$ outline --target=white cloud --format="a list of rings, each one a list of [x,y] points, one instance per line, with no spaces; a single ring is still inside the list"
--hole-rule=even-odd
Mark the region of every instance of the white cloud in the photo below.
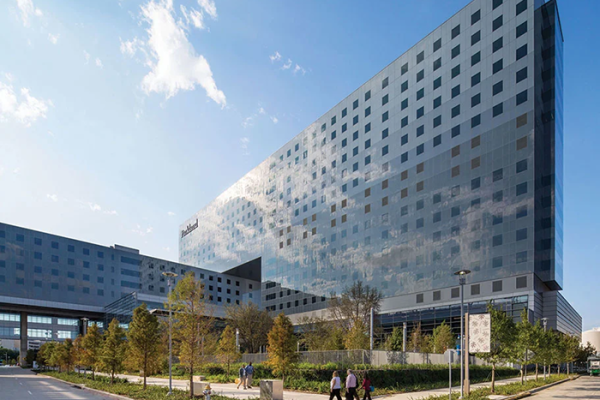
[[[151,227],[143,228],[138,224],[137,223],[136,227],[131,230],[131,232],[135,233],[141,236],[144,236],[153,232],[153,228]]]
[[[48,35],[48,39],[52,44],[56,45],[60,37],[60,34],[54,35],[50,33]]]
[[[262,115],[268,116],[268,117],[274,124],[278,123],[278,118],[274,116],[269,114],[265,109],[264,107],[260,106],[259,106],[258,110],[251,115],[245,118],[242,122],[242,125],[245,129],[254,125],[254,121]]]
[[[100,68],[102,69],[103,67],[102,61],[98,58],[96,58],[95,61],[95,65]]]
[[[274,116],[272,116],[270,117],[273,123],[276,124],[278,123],[278,118]]]
[[[275,53],[269,57],[272,63],[273,62],[281,60],[281,54],[277,51],[275,51]]]
[[[290,68],[292,65],[292,61],[293,60],[289,59],[288,60],[282,67],[283,70],[291,69]]]
[[[165,94],[166,99],[173,97],[181,90],[194,90],[198,84],[206,91],[207,96],[222,107],[226,106],[226,95],[218,89],[209,64],[203,56],[197,54],[193,46],[188,40],[185,28],[176,22],[172,0],[151,0],[141,7],[143,20],[149,25],[147,30],[148,36],[146,43],[149,55],[146,64],[152,70],[142,79],[141,87],[147,95],[153,92]],[[200,5],[210,16],[216,17],[216,9],[212,1],[201,1]]]
[[[216,19],[217,17],[217,13],[216,6],[214,2],[214,0],[198,0],[198,3],[201,7],[211,18]]]
[[[294,74],[298,74],[296,73],[300,72],[304,75],[306,73],[305,69],[300,66],[297,64],[296,64],[294,69],[293,72]]]
[[[135,39],[128,41],[123,41],[119,37],[120,43],[120,50],[122,54],[127,55],[131,57],[133,57],[137,51],[139,49],[143,47],[144,43],[136,37],[133,38]]]
[[[89,202],[88,205],[91,211],[96,212],[96,211],[100,211],[102,210],[101,206],[95,203],[93,203]]]
[[[84,50],[84,56],[86,63],[85,61],[86,66],[89,62],[91,56],[88,52]]]
[[[195,28],[200,29],[205,29],[206,27],[204,24],[203,15],[201,12],[193,8],[188,12],[186,7],[184,5],[180,5],[180,9],[188,25],[191,23]]]
[[[173,213],[175,212],[169,211],[168,210],[167,215],[171,217],[171,216],[175,216],[177,214]]]
[[[245,128],[252,126],[255,114],[244,119],[243,123],[242,121],[242,126]]]
[[[117,211],[115,210],[106,210],[102,212],[105,214],[110,215],[118,215]]]
[[[57,202],[58,200],[58,196],[55,194],[47,194],[46,197],[47,198],[54,202]]]
[[[250,142],[250,139],[247,137],[242,137],[240,140],[240,145],[243,151],[244,156],[245,155],[249,155],[248,146]]]
[[[262,107],[260,107],[258,112],[260,113],[258,114],[264,114],[262,115],[266,114],[266,112],[264,108]]]
[[[43,15],[42,11],[38,8],[35,7],[32,0],[17,0],[17,5],[21,13],[21,18],[24,26],[26,27],[30,26],[30,17],[35,16],[39,17]]]
[[[28,127],[39,118],[46,118],[49,106],[53,105],[50,100],[40,100],[30,95],[29,89],[21,87],[19,100],[12,85],[0,82],[0,122],[15,120]]]

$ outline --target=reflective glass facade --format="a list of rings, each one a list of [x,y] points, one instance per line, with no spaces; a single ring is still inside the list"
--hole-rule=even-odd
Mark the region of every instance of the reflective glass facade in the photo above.
[[[466,297],[528,295],[529,308],[537,308],[532,291],[559,290],[562,284],[562,36],[555,3],[538,0],[474,0],[286,144],[180,227],[180,262],[221,271],[252,260],[262,263],[262,301],[266,309],[292,314],[324,308],[330,295],[359,280],[382,290],[387,310],[419,308],[438,303],[459,301],[455,272],[463,267],[472,271],[468,281],[478,288]]]

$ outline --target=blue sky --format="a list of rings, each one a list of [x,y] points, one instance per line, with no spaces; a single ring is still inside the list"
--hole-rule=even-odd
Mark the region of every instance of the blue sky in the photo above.
[[[96,1],[1,0],[0,9],[0,221],[107,245],[116,243],[140,249],[144,253],[177,261],[177,226],[411,46],[469,2],[465,0],[331,1],[108,0]],[[558,2],[565,38],[565,127],[564,294],[584,317],[584,327],[600,326],[600,317],[594,303],[600,246],[598,207],[600,166],[596,158],[600,146],[598,102],[596,94],[600,91],[597,18],[600,13],[600,2],[593,0],[563,0]]]

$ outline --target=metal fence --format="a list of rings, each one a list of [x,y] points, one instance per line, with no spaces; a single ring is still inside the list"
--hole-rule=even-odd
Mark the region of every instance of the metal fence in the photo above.
[[[325,364],[330,362],[340,364],[369,364],[375,366],[380,366],[394,364],[448,364],[443,354],[420,353],[406,352],[398,352],[375,350],[371,351],[367,350],[348,350],[346,351],[311,351],[299,352],[299,362],[304,362],[316,364]],[[258,354],[243,354],[242,361],[246,363],[248,362],[259,363],[266,361],[268,357],[267,353],[260,353]],[[485,365],[487,362],[470,355],[470,365]]]

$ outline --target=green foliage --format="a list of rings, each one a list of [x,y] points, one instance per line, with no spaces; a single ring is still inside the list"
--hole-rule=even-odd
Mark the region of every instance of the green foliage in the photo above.
[[[226,315],[228,322],[234,330],[239,329],[240,347],[248,353],[255,353],[259,352],[261,347],[267,344],[267,336],[273,324],[273,320],[267,312],[259,309],[256,304],[249,302],[250,303],[232,304],[226,308]]]
[[[104,340],[101,348],[100,357],[100,368],[105,372],[109,373],[111,377],[111,383],[114,382],[114,375],[121,372],[123,369],[123,363],[125,359],[126,351],[125,330],[119,326],[119,322],[115,319],[113,319],[104,334]]]
[[[27,350],[27,351],[25,359],[26,365],[30,366],[33,365],[34,360],[35,362],[36,352],[32,349]],[[2,352],[3,349],[0,349],[0,355],[4,354]]]
[[[403,328],[399,327],[395,327],[393,330],[391,335],[387,338],[386,345],[386,350],[391,351],[403,351]]]
[[[86,335],[83,338],[82,343],[83,353],[81,358],[81,362],[83,365],[91,367],[92,371],[92,379],[95,379],[95,372],[99,366],[102,343],[102,335],[97,325],[93,324],[88,327]]]
[[[155,315],[150,314],[145,303],[133,310],[133,316],[127,334],[128,345],[127,348],[127,363],[129,367],[132,367],[142,372],[144,389],[147,387],[146,382],[146,378],[157,370],[158,367],[161,347],[161,339],[159,327],[159,323]]]
[[[370,348],[370,339],[366,327],[361,319],[356,319],[347,334],[344,341],[345,348],[349,350],[365,350]]]
[[[300,321],[298,328],[302,345],[310,351],[344,350],[344,335],[343,331],[338,324],[320,317],[303,317]]]
[[[47,342],[42,344],[39,349],[37,354],[36,359],[40,367],[54,366],[51,361],[54,350],[58,343],[56,342]]]
[[[223,331],[220,338],[217,348],[217,356],[220,361],[226,364],[227,368],[227,379],[230,375],[230,365],[234,362],[238,360],[241,356],[237,348],[236,341],[235,332],[233,328],[228,324]]]
[[[450,326],[443,321],[441,324],[434,329],[432,339],[432,352],[434,353],[443,354],[447,349],[455,347],[456,339],[451,330]]]
[[[298,353],[296,352],[297,340],[294,334],[294,328],[290,319],[285,314],[281,313],[275,318],[273,326],[268,335],[268,358],[267,365],[270,366],[275,376],[281,376],[284,381],[285,377],[291,370],[298,357]]]
[[[364,326],[369,326],[371,309],[376,313],[380,310],[381,306],[382,294],[376,287],[371,287],[368,285],[364,285],[362,281],[355,281],[352,286],[345,288],[340,297],[333,293],[329,303],[330,314],[340,327],[346,334],[355,325],[355,321],[360,320]]]
[[[421,351],[425,341],[424,336],[421,330],[421,326],[420,321],[416,326],[415,325],[409,335],[407,349],[407,351],[418,352],[425,352]]]

